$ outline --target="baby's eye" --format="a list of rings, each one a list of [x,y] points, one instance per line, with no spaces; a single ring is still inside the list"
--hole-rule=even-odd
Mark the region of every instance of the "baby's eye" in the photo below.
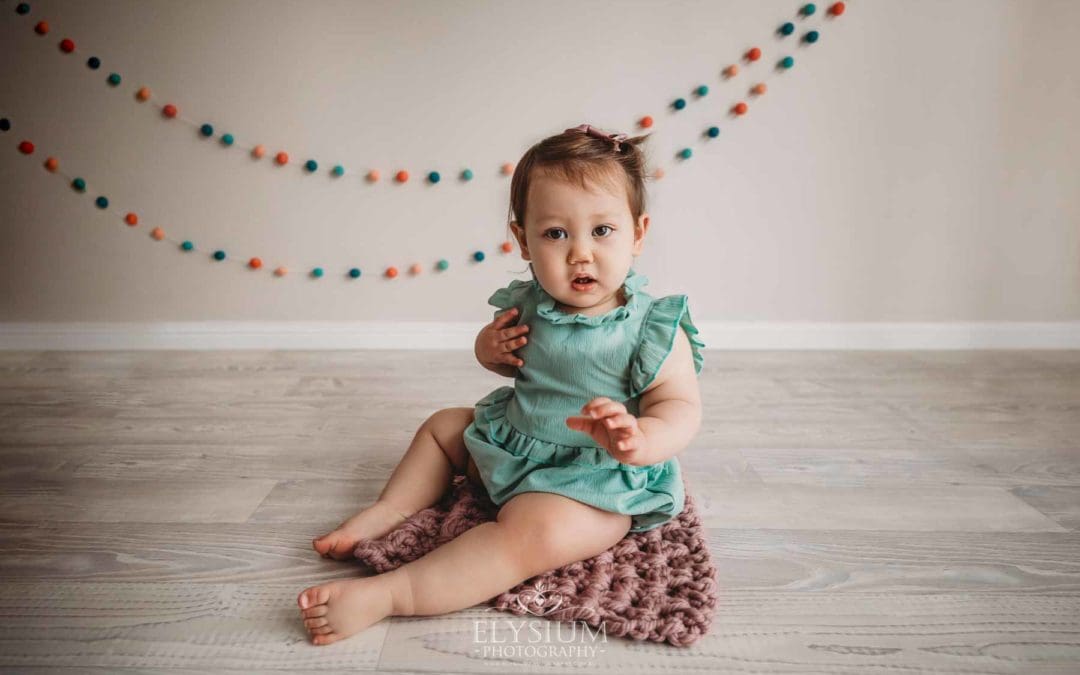
[[[609,231],[613,231],[613,228],[608,225],[601,225],[594,228],[594,233],[599,230],[604,229],[608,230]],[[606,237],[607,233],[600,235]]]
[[[565,230],[554,228],[545,232],[544,235],[546,238],[553,239],[559,239],[559,237],[554,237],[548,236],[554,233],[561,233],[565,234]]]

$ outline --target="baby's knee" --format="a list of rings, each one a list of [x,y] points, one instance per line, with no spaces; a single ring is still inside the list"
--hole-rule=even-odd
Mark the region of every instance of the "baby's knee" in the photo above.
[[[466,471],[466,462],[468,458],[468,452],[464,443],[463,432],[472,423],[474,416],[474,412],[472,408],[459,407],[442,409],[431,415],[420,428],[431,434],[447,456],[456,471]]]

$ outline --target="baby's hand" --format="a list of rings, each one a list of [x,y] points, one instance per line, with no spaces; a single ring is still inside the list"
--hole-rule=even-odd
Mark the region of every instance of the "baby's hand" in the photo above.
[[[519,368],[524,365],[523,361],[513,354],[513,350],[522,347],[527,341],[523,334],[529,331],[529,325],[511,326],[511,322],[519,315],[516,306],[501,314],[482,329],[478,335],[474,345],[474,351],[478,360],[485,368],[492,369],[497,368],[502,364],[508,364]]]
[[[570,417],[566,419],[567,426],[589,435],[622,464],[643,465],[646,440],[636,417],[628,413],[624,405],[605,397],[596,397],[582,408],[583,417]]]

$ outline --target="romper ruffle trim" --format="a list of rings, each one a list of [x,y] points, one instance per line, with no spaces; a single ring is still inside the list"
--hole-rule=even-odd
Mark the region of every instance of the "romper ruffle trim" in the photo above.
[[[639,396],[655,379],[663,363],[672,350],[677,332],[680,327],[686,331],[692,351],[695,373],[700,374],[704,359],[701,350],[707,345],[698,338],[699,331],[690,318],[687,295],[672,295],[656,299],[649,308],[643,323],[641,338],[637,352],[631,361],[630,381],[632,390],[631,397]]]
[[[537,315],[554,324],[568,324],[573,323],[592,327],[615,321],[621,321],[629,318],[642,303],[643,296],[637,291],[649,283],[647,277],[630,269],[622,286],[627,302],[601,315],[587,316],[579,313],[569,314],[557,309],[555,298],[546,292],[536,279],[530,281],[512,280],[508,286],[497,290],[488,300],[489,304],[504,309],[522,305],[531,300],[535,305]]]
[[[684,507],[685,494],[679,465],[675,459],[647,466],[628,465],[618,462],[604,448],[561,445],[522,434],[508,422],[505,415],[506,406],[515,393],[513,387],[503,385],[475,403],[473,422],[464,430],[464,441],[475,462],[489,494],[496,504],[501,504],[514,495],[529,491],[555,492],[609,511],[632,514],[631,531],[639,532],[654,528],[678,515]]]

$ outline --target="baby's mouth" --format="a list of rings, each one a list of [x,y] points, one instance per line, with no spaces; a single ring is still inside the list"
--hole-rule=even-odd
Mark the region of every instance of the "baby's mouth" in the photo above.
[[[595,279],[587,275],[580,275],[572,280],[571,285],[574,290],[583,291],[588,291],[593,289],[597,283]]]

